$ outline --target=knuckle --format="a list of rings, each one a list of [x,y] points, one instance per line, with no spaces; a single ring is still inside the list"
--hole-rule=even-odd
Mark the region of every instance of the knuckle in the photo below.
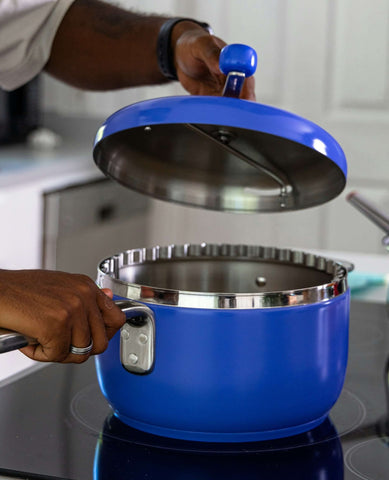
[[[77,295],[70,295],[61,305],[58,310],[57,316],[60,321],[65,323],[69,321],[75,314],[78,318],[84,310],[83,302],[81,297]]]
[[[81,273],[77,273],[73,275],[81,282],[85,282],[87,283],[92,280],[86,275]]]
[[[84,297],[92,297],[92,295],[94,296],[93,288],[89,284],[85,283],[81,283],[83,284],[80,284],[79,289],[80,294]]]
[[[78,274],[78,278],[80,283],[80,288],[82,288],[89,291],[91,290],[95,290],[97,288],[94,281],[89,277],[86,275],[82,274]]]
[[[69,304],[64,304],[59,307],[56,312],[56,319],[55,324],[60,327],[67,324],[71,316],[71,312],[72,310]]]
[[[68,328],[64,329],[60,321],[57,317],[55,320],[42,326],[40,333],[37,337],[37,339],[42,349],[45,353],[47,355],[54,358],[55,357],[63,352],[66,354],[66,349],[64,345],[67,334],[66,332]]]

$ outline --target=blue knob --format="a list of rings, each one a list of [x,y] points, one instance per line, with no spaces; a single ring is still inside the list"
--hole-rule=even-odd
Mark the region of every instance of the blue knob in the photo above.
[[[257,53],[253,48],[243,44],[231,44],[224,47],[221,51],[219,59],[219,65],[223,74],[228,75],[230,71],[244,73],[247,78],[255,73],[257,65]]]

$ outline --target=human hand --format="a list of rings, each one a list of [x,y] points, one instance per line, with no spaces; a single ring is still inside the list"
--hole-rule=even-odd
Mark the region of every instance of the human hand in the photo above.
[[[100,290],[90,278],[84,275],[40,270],[0,270],[0,326],[23,334],[37,340],[38,344],[25,347],[21,350],[25,355],[34,360],[51,362],[80,363],[86,360],[92,354],[102,353],[108,347],[108,342],[125,321],[125,316],[112,300],[112,292],[108,289]],[[90,353],[85,355],[70,354],[70,346],[87,347],[93,339],[93,347]]]
[[[221,95],[225,84],[226,76],[221,73],[219,66],[219,57],[221,49],[227,44],[215,35],[211,35],[200,26],[190,21],[182,21],[175,26],[172,32],[172,44],[174,47],[175,66],[179,80],[184,88],[190,93],[194,95]],[[240,98],[255,101],[255,81],[253,76],[245,79]]]

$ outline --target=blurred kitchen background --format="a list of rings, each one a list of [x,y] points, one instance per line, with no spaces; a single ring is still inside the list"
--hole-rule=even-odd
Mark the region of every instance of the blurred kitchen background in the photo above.
[[[47,130],[34,131],[27,144],[0,145],[0,265],[4,268],[54,268],[94,275],[99,259],[125,249],[162,244],[193,242],[222,242],[258,244],[320,250],[384,254],[381,243],[382,233],[344,200],[347,193],[355,188],[389,213],[389,0],[383,0],[239,0],[159,0],[114,2],[142,11],[192,17],[210,23],[215,33],[229,43],[247,43],[259,53],[259,65],[256,75],[257,101],[294,112],[322,126],[338,140],[346,154],[349,170],[347,188],[340,197],[326,205],[298,212],[269,214],[227,214],[177,206],[146,198],[104,179],[93,163],[92,152],[94,134],[105,118],[123,106],[150,98],[186,93],[178,84],[98,93],[83,92],[66,86],[42,73],[32,85],[32,121]],[[0,91],[0,106],[3,111],[7,96]]]

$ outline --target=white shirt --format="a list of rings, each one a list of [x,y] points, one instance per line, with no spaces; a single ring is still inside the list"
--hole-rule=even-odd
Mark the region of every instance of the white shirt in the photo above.
[[[41,71],[48,60],[55,34],[67,10],[75,0],[0,0],[0,87],[5,90],[12,90],[26,83],[34,77]]]

